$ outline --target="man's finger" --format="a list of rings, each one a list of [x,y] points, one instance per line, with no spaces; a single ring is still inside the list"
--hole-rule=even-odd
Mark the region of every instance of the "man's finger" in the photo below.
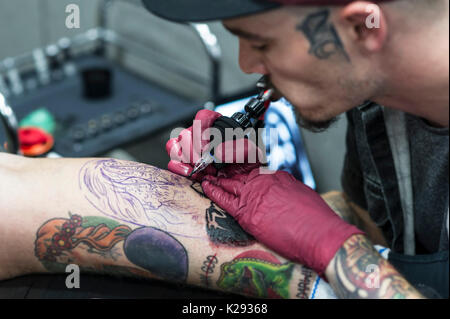
[[[196,117],[195,115],[195,120],[200,121],[201,121],[201,129],[203,130],[212,126],[214,123],[221,115],[220,113],[204,109],[197,112]]]
[[[216,185],[212,182],[206,179],[202,183],[202,187],[207,197],[214,202],[232,216],[235,217],[238,210],[237,207],[238,198],[234,195],[229,193],[222,188]]]
[[[170,139],[166,144],[166,151],[169,156],[171,160],[180,161],[181,161],[182,155],[182,151],[181,146],[179,142],[181,138],[181,136],[178,136],[178,137]]]
[[[194,148],[193,141],[193,136],[192,127],[189,128],[184,130],[180,133],[180,139],[179,143],[182,150],[182,154],[181,161],[184,163],[193,163],[193,155],[194,151],[193,146]]]
[[[243,183],[248,179],[248,174],[255,169],[261,167],[261,164],[257,163],[259,164],[233,164],[227,165],[218,172],[217,176],[219,177],[230,178],[239,181]]]
[[[177,161],[185,163],[192,163],[193,153],[192,132],[192,128],[188,128],[183,130],[178,137],[170,139],[166,144],[166,150],[171,160]]]
[[[236,196],[240,196],[241,194],[241,190],[244,185],[243,183],[237,180],[230,179],[224,178],[219,178],[212,176],[208,176],[204,178],[206,180],[213,183],[215,185],[222,188],[227,192]]]
[[[171,160],[168,165],[168,169],[172,172],[179,175],[186,176],[186,177],[189,176],[189,175],[193,169],[193,167],[189,164],[174,160]]]

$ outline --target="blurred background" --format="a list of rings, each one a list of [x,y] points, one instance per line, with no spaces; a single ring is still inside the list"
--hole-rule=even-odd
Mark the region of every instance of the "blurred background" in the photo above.
[[[45,109],[52,115],[56,150],[64,156],[109,156],[135,160],[166,168],[168,158],[164,146],[172,128],[182,126],[187,127],[196,111],[206,105],[211,107],[211,99],[217,105],[250,94],[258,77],[243,74],[238,65],[238,41],[218,23],[207,23],[208,29],[195,30],[194,26],[182,25],[168,22],[153,16],[144,10],[139,0],[118,1],[86,0],[0,0],[0,64],[3,86],[9,87],[9,102],[19,120],[33,121],[33,111]],[[301,135],[319,193],[341,189],[339,180],[345,151],[344,141],[346,125],[344,117],[335,126],[325,133],[315,134],[302,130]],[[159,93],[154,90],[163,91],[165,95],[157,98],[155,109],[161,108],[168,111],[158,117],[141,119],[139,127],[114,132],[109,138],[121,139],[117,145],[101,139],[98,127],[102,118],[114,122],[115,112],[128,110],[128,104],[138,107]],[[115,80],[108,99],[87,98],[85,110],[73,101],[80,103],[80,95],[86,94],[73,80],[70,72],[81,73],[83,69],[105,67],[106,63],[109,68],[121,67],[114,71]],[[47,77],[42,73],[22,77],[22,88],[12,92],[11,68],[21,69],[19,56],[25,63],[38,65],[49,70]],[[67,28],[66,21],[72,12],[65,12],[69,4],[76,4],[79,9],[79,28]],[[208,52],[204,43],[212,35],[221,51],[214,63],[214,52]],[[107,59],[89,60],[86,56],[100,55],[105,56],[104,52],[89,51],[89,42],[104,45],[99,51],[106,51]],[[52,72],[59,68],[67,75],[53,80]],[[106,34],[94,33],[100,27],[111,32]],[[25,68],[19,72],[30,74],[30,70]],[[60,57],[66,45],[66,57]],[[50,115],[42,112],[37,116]],[[214,68],[220,70],[213,75]],[[90,38],[86,34],[91,30]],[[202,31],[204,39],[199,36]],[[41,60],[47,60],[46,65]]]

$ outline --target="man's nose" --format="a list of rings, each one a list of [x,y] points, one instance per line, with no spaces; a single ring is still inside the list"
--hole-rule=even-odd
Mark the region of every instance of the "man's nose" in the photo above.
[[[255,74],[253,73],[265,75],[269,73],[262,59],[261,55],[262,54],[258,52],[247,43],[241,40],[239,44],[239,64],[242,71],[247,74]]]

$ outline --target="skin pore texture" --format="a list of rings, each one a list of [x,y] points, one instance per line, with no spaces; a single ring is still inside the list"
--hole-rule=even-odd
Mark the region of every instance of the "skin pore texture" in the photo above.
[[[242,70],[247,73],[267,74],[278,91],[292,103],[301,125],[314,130],[322,130],[328,127],[335,117],[369,100],[419,116],[436,126],[448,127],[448,79],[449,75],[448,26],[448,1],[434,0],[409,1],[404,0],[379,5],[380,28],[370,28],[365,27],[366,20],[372,11],[366,9],[370,2],[356,1],[344,7],[302,7],[290,6],[256,15],[226,20],[222,24],[239,38],[240,52],[239,61]]]
[[[312,270],[289,261],[256,242],[252,236],[244,232],[234,219],[204,196],[200,185],[185,178],[148,165],[112,159],[28,159],[0,153],[0,172],[2,176],[0,183],[0,213],[2,220],[0,227],[0,241],[7,244],[0,245],[0,280],[33,273],[64,273],[67,264],[78,264],[82,272],[160,280],[180,284],[193,285],[252,297],[271,298],[308,298],[317,276]]]

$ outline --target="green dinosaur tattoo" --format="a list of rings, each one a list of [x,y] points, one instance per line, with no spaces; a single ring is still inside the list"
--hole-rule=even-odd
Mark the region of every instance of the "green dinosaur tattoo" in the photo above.
[[[237,258],[230,262],[224,263],[221,267],[221,274],[217,284],[222,289],[232,292],[238,292],[263,298],[289,298],[289,282],[291,278],[294,267],[293,263],[280,264],[259,259],[245,257],[247,258]]]

